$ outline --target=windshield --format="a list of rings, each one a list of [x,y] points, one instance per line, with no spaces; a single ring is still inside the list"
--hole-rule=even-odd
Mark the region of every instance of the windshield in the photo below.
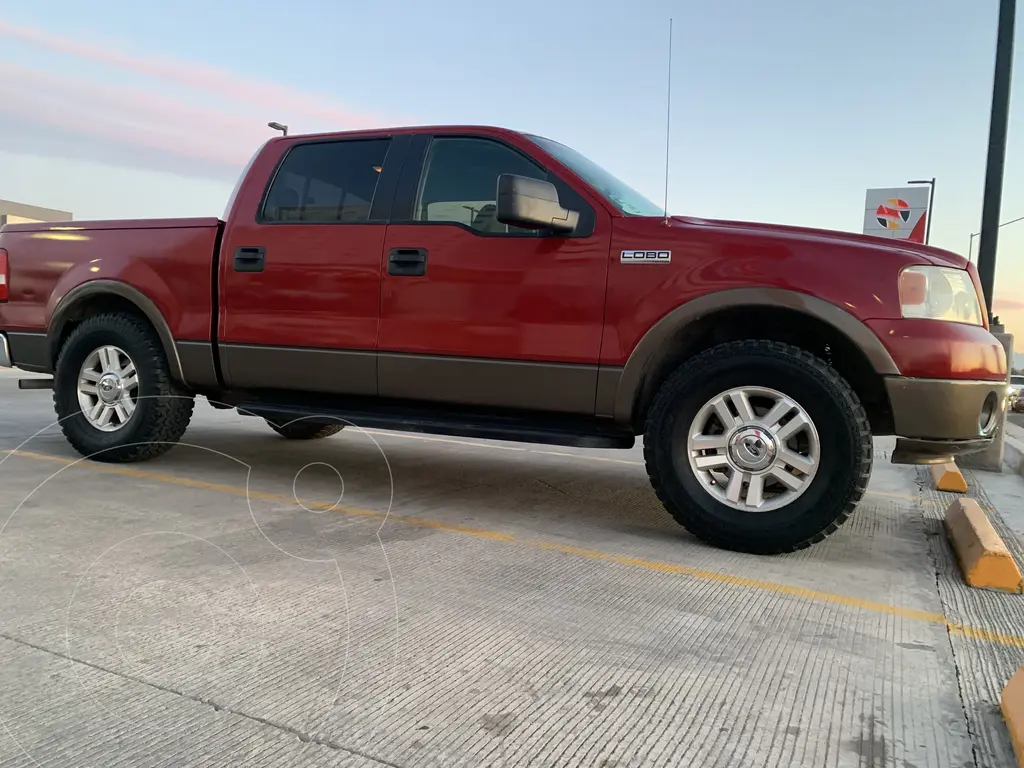
[[[1024,385],[1024,375],[1011,375],[1011,384],[1015,386],[1020,386]]]
[[[555,141],[528,134],[525,136],[538,145],[579,176],[613,204],[622,213],[628,216],[665,216],[665,211],[656,205],[589,159],[572,149]]]

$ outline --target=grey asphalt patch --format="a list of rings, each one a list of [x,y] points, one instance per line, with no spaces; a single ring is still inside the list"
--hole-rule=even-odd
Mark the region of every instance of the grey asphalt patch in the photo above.
[[[255,489],[256,498],[83,469],[66,469],[32,495],[0,535],[0,616],[4,617],[0,656],[0,714],[24,749],[43,765],[90,765],[599,766],[960,766],[985,765],[1009,746],[993,721],[965,713],[964,677],[988,672],[983,664],[956,669],[953,658],[991,654],[986,644],[949,636],[943,623],[869,609],[859,599],[941,614],[950,573],[936,564],[928,505],[902,498],[918,493],[913,473],[883,463],[890,446],[880,440],[872,496],[837,535],[805,552],[778,558],[746,557],[705,547],[674,525],[652,496],[635,451],[603,453],[519,446],[488,447],[374,434],[385,455],[366,436],[350,432],[313,444],[286,443],[257,420],[201,406],[185,440],[237,458],[253,468],[203,449],[183,447],[135,469]],[[344,477],[344,502],[384,515],[394,499],[389,520],[307,511],[289,502],[296,471],[317,460],[336,466]],[[549,542],[834,593],[851,600],[832,602],[551,551],[529,544]],[[53,419],[47,393],[22,392],[0,380],[0,443],[9,448]],[[60,464],[13,457],[0,466],[0,499],[7,514]],[[332,472],[311,467],[296,480],[298,496],[333,503],[341,488]],[[24,448],[75,459],[59,435],[50,430]],[[403,522],[402,515],[495,533],[494,539]],[[0,765],[31,765],[10,737],[0,736]],[[990,627],[990,615],[977,611],[963,620]]]

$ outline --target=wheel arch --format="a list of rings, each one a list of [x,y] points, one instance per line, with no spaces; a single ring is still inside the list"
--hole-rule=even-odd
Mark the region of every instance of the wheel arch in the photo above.
[[[647,410],[661,382],[683,361],[714,345],[744,338],[752,338],[786,342],[829,360],[835,369],[847,379],[867,409],[875,434],[890,434],[892,429],[890,408],[883,378],[900,374],[893,359],[878,337],[855,316],[825,300],[801,292],[770,288],[736,288],[708,294],[678,307],[660,320],[641,339],[611,386],[603,385],[599,390],[598,414],[633,427],[637,434],[642,432]]]
[[[144,318],[156,333],[166,356],[171,375],[178,383],[185,384],[181,362],[168,323],[155,303],[138,289],[121,281],[106,279],[97,279],[76,286],[61,299],[52,313],[47,333],[48,359],[53,371],[56,367],[56,359],[66,338],[78,324],[89,317],[106,312],[126,312]]]

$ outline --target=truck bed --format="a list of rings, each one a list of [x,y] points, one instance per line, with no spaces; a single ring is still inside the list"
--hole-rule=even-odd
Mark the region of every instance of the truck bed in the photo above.
[[[128,283],[144,293],[162,313],[175,340],[212,341],[215,274],[215,254],[224,222],[214,217],[131,220],[72,221],[6,225],[0,231],[0,247],[8,252],[10,300],[0,306],[0,327],[14,332],[45,333],[54,310],[69,290],[89,281],[108,280]]]

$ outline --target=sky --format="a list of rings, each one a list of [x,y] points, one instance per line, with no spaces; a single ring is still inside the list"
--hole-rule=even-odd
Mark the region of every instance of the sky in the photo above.
[[[268,120],[286,122],[292,133],[412,124],[490,123],[546,135],[584,153],[657,202],[664,200],[668,18],[673,17],[672,90],[668,207],[671,213],[861,231],[865,188],[902,186],[909,179],[937,177],[931,244],[964,254],[980,225],[998,0],[865,0],[843,4],[808,0],[722,0],[712,3],[689,0],[519,0],[514,4],[397,1],[370,3],[307,0],[296,6],[265,0],[229,3],[224,0],[180,0],[174,4],[140,3],[135,0],[51,1],[0,9],[0,198],[71,211],[76,219],[221,215],[239,171],[271,132]],[[1024,220],[1000,231],[994,312],[1014,334],[1016,351],[1024,355]],[[1024,66],[1024,10],[1018,14],[1016,65],[1001,222],[1024,216]]]

